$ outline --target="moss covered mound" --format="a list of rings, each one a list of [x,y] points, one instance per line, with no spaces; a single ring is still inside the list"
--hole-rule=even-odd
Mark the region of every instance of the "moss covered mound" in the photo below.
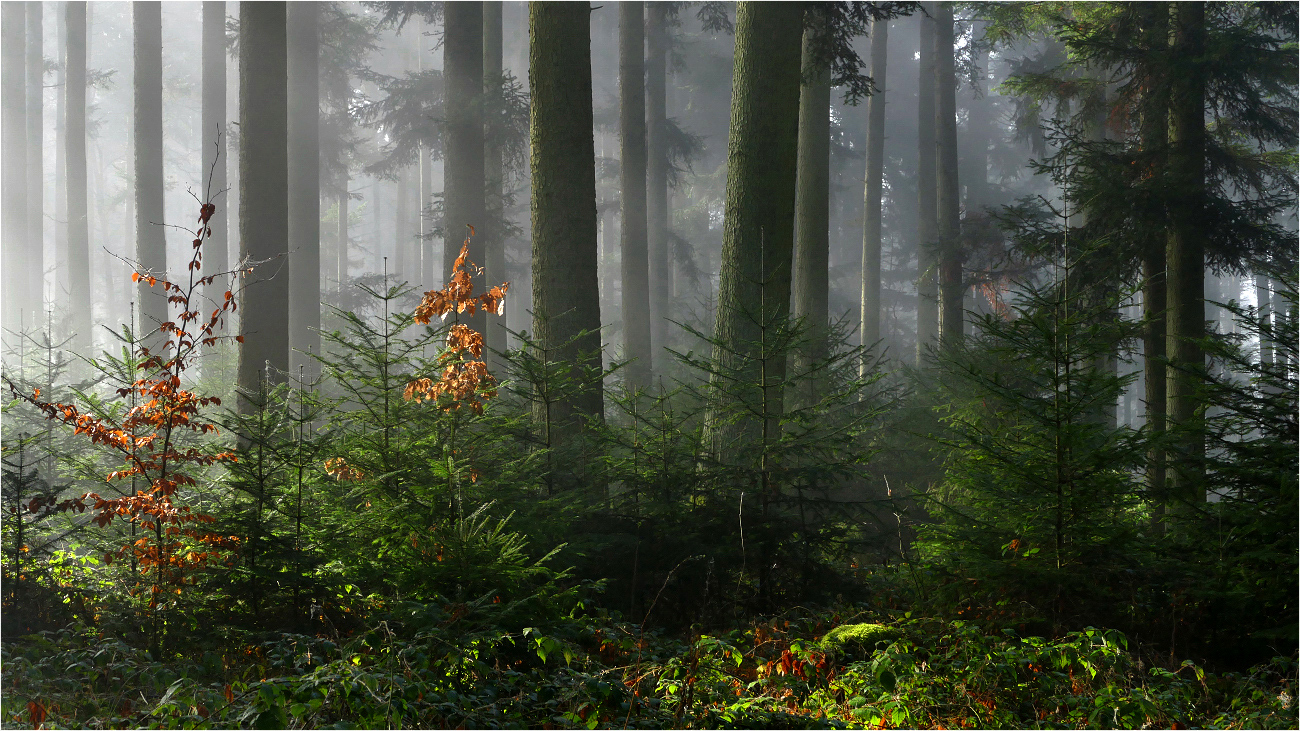
[[[831,630],[821,639],[821,646],[824,651],[846,659],[864,659],[870,656],[878,647],[880,643],[888,644],[901,637],[901,633],[896,629],[886,625],[870,623],[842,625]]]

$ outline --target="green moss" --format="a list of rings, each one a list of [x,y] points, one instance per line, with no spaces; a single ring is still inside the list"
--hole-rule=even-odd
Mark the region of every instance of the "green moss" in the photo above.
[[[863,623],[861,624],[842,625],[831,630],[821,639],[821,645],[824,651],[846,658],[866,659],[883,643],[887,644],[901,637],[901,633],[895,628],[880,624]]]

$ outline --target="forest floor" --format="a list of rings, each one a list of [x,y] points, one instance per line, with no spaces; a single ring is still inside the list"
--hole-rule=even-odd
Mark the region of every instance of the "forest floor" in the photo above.
[[[1130,648],[1122,633],[1091,628],[1052,640],[981,622],[927,618],[848,605],[746,621],[718,634],[657,632],[599,609],[589,586],[507,602],[487,596],[475,601],[396,602],[379,596],[346,596],[329,611],[314,606],[312,627],[298,633],[177,629],[157,647],[144,648],[143,635],[84,625],[16,637],[11,632],[3,643],[3,724],[15,728],[1149,728],[1296,728],[1295,658],[1279,658],[1244,672],[1211,672],[1190,661],[1156,663]]]

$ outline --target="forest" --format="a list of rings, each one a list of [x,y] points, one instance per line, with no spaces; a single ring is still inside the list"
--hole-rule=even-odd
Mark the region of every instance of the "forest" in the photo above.
[[[20,728],[1297,728],[1300,672],[1297,161],[1300,6],[1292,2],[22,2],[0,1],[2,454],[0,518],[0,725]]]

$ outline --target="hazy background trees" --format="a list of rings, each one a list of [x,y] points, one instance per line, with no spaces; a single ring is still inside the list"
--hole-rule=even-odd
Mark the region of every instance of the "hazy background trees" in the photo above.
[[[170,227],[193,219],[193,198],[214,194],[218,209],[202,272],[256,264],[233,279],[244,300],[233,322],[246,337],[202,372],[247,389],[298,373],[343,312],[380,314],[364,288],[409,284],[397,305],[413,308],[413,294],[441,285],[472,226],[469,257],[493,283],[510,282],[504,318],[467,320],[486,332],[491,368],[505,371],[504,353],[530,340],[558,364],[601,353],[605,385],[656,389],[695,379],[672,353],[708,352],[718,368],[754,363],[769,329],[802,317],[803,342],[793,359],[759,357],[760,412],[774,419],[817,390],[785,396],[776,384],[851,343],[878,344],[880,363],[929,368],[932,354],[976,333],[971,315],[1001,313],[1027,282],[1054,276],[1053,245],[1092,254],[1078,281],[1124,293],[1112,316],[1143,325],[1141,348],[1117,350],[1096,364],[1126,378],[1113,410],[1115,423],[1181,436],[1151,443],[1144,477],[1172,500],[1201,501],[1204,398],[1195,394],[1215,366],[1203,340],[1242,333],[1239,316],[1215,302],[1245,304],[1253,323],[1289,327],[1293,316],[1268,276],[1294,262],[1294,178],[1282,172],[1294,123],[1293,61],[1278,50],[1290,11],[1258,5],[1013,6],[939,3],[817,4],[636,3],[562,9],[524,4],[336,2],[289,5],[53,2],[3,5],[5,363],[28,351],[19,330],[49,327],[81,355],[98,354],[128,322],[144,335],[172,317],[158,288],[129,283],[130,264],[175,275],[191,244]],[[597,419],[614,413],[590,383],[568,406]],[[1257,360],[1293,369],[1259,333],[1243,335]],[[1235,43],[1244,62],[1198,60],[1216,43]],[[1037,225],[1038,250],[1011,235]]]

